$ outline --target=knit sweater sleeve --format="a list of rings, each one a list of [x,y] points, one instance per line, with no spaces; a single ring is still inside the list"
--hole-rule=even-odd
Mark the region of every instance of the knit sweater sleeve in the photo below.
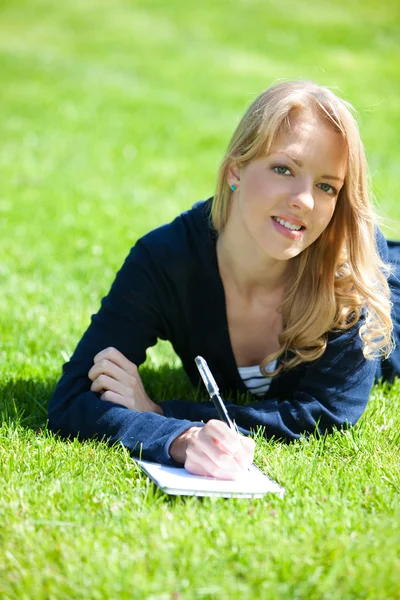
[[[133,455],[165,464],[176,464],[169,455],[169,446],[175,438],[190,427],[201,424],[182,419],[167,418],[158,414],[137,412],[116,404],[101,400],[99,394],[90,391],[91,382],[87,374],[93,364],[93,358],[99,351],[113,346],[138,366],[144,362],[147,348],[155,344],[158,337],[166,338],[161,293],[145,246],[139,241],[132,250],[118,273],[109,293],[103,300],[99,312],[93,316],[89,327],[83,336],[69,362],[64,365],[62,374],[49,405],[49,428],[65,437],[76,436],[85,439],[94,437],[122,443]]]
[[[304,374],[291,397],[280,396],[251,403],[241,406],[231,403],[226,405],[229,413],[243,433],[249,433],[262,427],[265,437],[288,440],[293,440],[305,433],[313,433],[317,430],[321,433],[331,431],[333,427],[341,427],[356,423],[366,408],[373,382],[376,369],[376,360],[368,360],[364,358],[361,347],[362,343],[358,334],[360,323],[341,334],[333,334],[322,357],[304,367]],[[212,418],[218,418],[212,403],[202,403],[198,404],[169,401],[163,404],[164,413],[173,416],[175,411],[186,418],[207,421]],[[290,377],[289,372],[280,377]]]

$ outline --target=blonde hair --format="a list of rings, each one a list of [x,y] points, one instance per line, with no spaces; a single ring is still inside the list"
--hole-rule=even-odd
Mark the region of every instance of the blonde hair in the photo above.
[[[389,268],[380,258],[375,239],[376,216],[369,198],[367,165],[363,146],[350,104],[340,99],[329,89],[310,82],[296,81],[276,84],[262,93],[251,105],[235,130],[219,171],[211,212],[212,224],[219,233],[229,218],[231,192],[227,180],[229,166],[234,161],[240,167],[268,153],[281,127],[288,124],[290,112],[295,109],[315,111],[345,139],[348,150],[347,170],[344,184],[339,194],[332,219],[319,238],[292,260],[282,307],[283,329],[279,337],[280,349],[268,355],[260,364],[264,375],[275,376],[282,370],[289,370],[304,362],[317,360],[324,352],[327,344],[328,332],[343,331],[355,325],[364,312],[366,318],[359,329],[365,358],[372,359],[378,356],[388,356],[393,347],[390,294],[387,279]],[[265,367],[276,358],[281,358],[278,368],[270,374]]]

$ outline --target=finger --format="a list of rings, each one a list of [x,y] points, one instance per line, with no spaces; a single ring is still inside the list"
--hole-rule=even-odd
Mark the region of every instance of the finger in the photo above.
[[[188,448],[186,455],[185,469],[194,474],[228,480],[236,479],[239,474],[243,473],[243,469],[234,461],[233,462],[232,468],[222,468],[217,465],[205,454],[201,452],[190,452]]]
[[[235,459],[243,466],[249,466],[249,464],[253,462],[254,456],[255,447],[256,445],[253,439],[245,437],[241,437],[241,450],[235,455]]]
[[[114,379],[121,382],[124,386],[129,387],[133,387],[136,382],[136,378],[132,375],[128,373],[118,366],[107,359],[103,359],[98,362],[94,364],[88,373],[88,377],[93,381],[97,378],[102,374],[108,375]]]
[[[200,464],[193,461],[189,459],[186,459],[184,464],[184,468],[190,473],[194,475],[203,476],[209,476],[207,470]]]
[[[112,391],[121,395],[122,396],[130,396],[129,391],[118,381],[106,375],[102,374],[94,380],[91,385],[90,390],[94,392]]]
[[[203,429],[202,433],[212,438],[217,446],[228,454],[234,455],[241,450],[241,437],[237,432],[221,421],[217,420],[210,420]]]
[[[94,363],[100,362],[100,361],[105,359],[115,364],[125,371],[133,374],[137,373],[137,367],[134,363],[130,361],[119,351],[113,347],[108,347],[97,354],[94,358]]]
[[[224,469],[233,469],[237,468],[237,464],[241,462],[237,460],[237,456],[240,456],[240,451],[233,455],[227,452],[216,443],[215,439],[206,435],[201,431],[192,444],[188,446],[188,452],[201,453],[207,455],[213,462],[217,466]]]
[[[250,437],[243,437],[245,436],[241,437],[241,443],[244,451],[253,457],[255,452],[256,444],[254,440]]]
[[[101,400],[111,402],[115,404],[118,404],[126,407],[130,407],[128,405],[127,399],[122,396],[121,395],[114,392],[109,391],[105,391],[100,397]]]
[[[108,390],[101,394],[100,399],[104,401],[107,401],[115,403],[122,404],[124,399],[121,395],[111,391]]]

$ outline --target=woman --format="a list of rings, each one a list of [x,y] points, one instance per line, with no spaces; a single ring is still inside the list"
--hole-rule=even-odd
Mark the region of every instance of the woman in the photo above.
[[[124,444],[135,456],[168,464],[183,464],[192,473],[233,479],[253,459],[254,443],[249,435],[261,425],[267,437],[290,440],[317,429],[321,432],[355,423],[364,411],[375,378],[382,375],[391,380],[399,368],[399,356],[395,353],[381,364],[381,358],[388,356],[393,346],[390,293],[386,263],[399,252],[399,245],[392,243],[389,257],[387,244],[375,224],[374,213],[368,197],[366,161],[358,130],[347,104],[325,88],[306,82],[280,83],[261,94],[249,108],[235,132],[221,166],[214,198],[197,204],[171,223],[145,235],[132,249],[102,305],[66,366],[49,407],[50,427],[66,436],[101,437]],[[155,344],[158,338],[170,340],[193,384],[199,383],[194,357],[204,355],[222,392],[252,390],[255,402],[242,406],[230,403],[227,408],[243,436],[219,422],[213,405],[176,400],[157,404],[148,397],[136,368],[145,360],[146,349]]]

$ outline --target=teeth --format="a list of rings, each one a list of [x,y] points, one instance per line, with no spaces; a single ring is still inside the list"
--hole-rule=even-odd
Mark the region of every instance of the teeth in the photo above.
[[[297,225],[295,225],[289,222],[284,220],[277,217],[273,217],[276,221],[285,227],[291,230],[296,230],[296,231],[301,229],[301,226]]]

